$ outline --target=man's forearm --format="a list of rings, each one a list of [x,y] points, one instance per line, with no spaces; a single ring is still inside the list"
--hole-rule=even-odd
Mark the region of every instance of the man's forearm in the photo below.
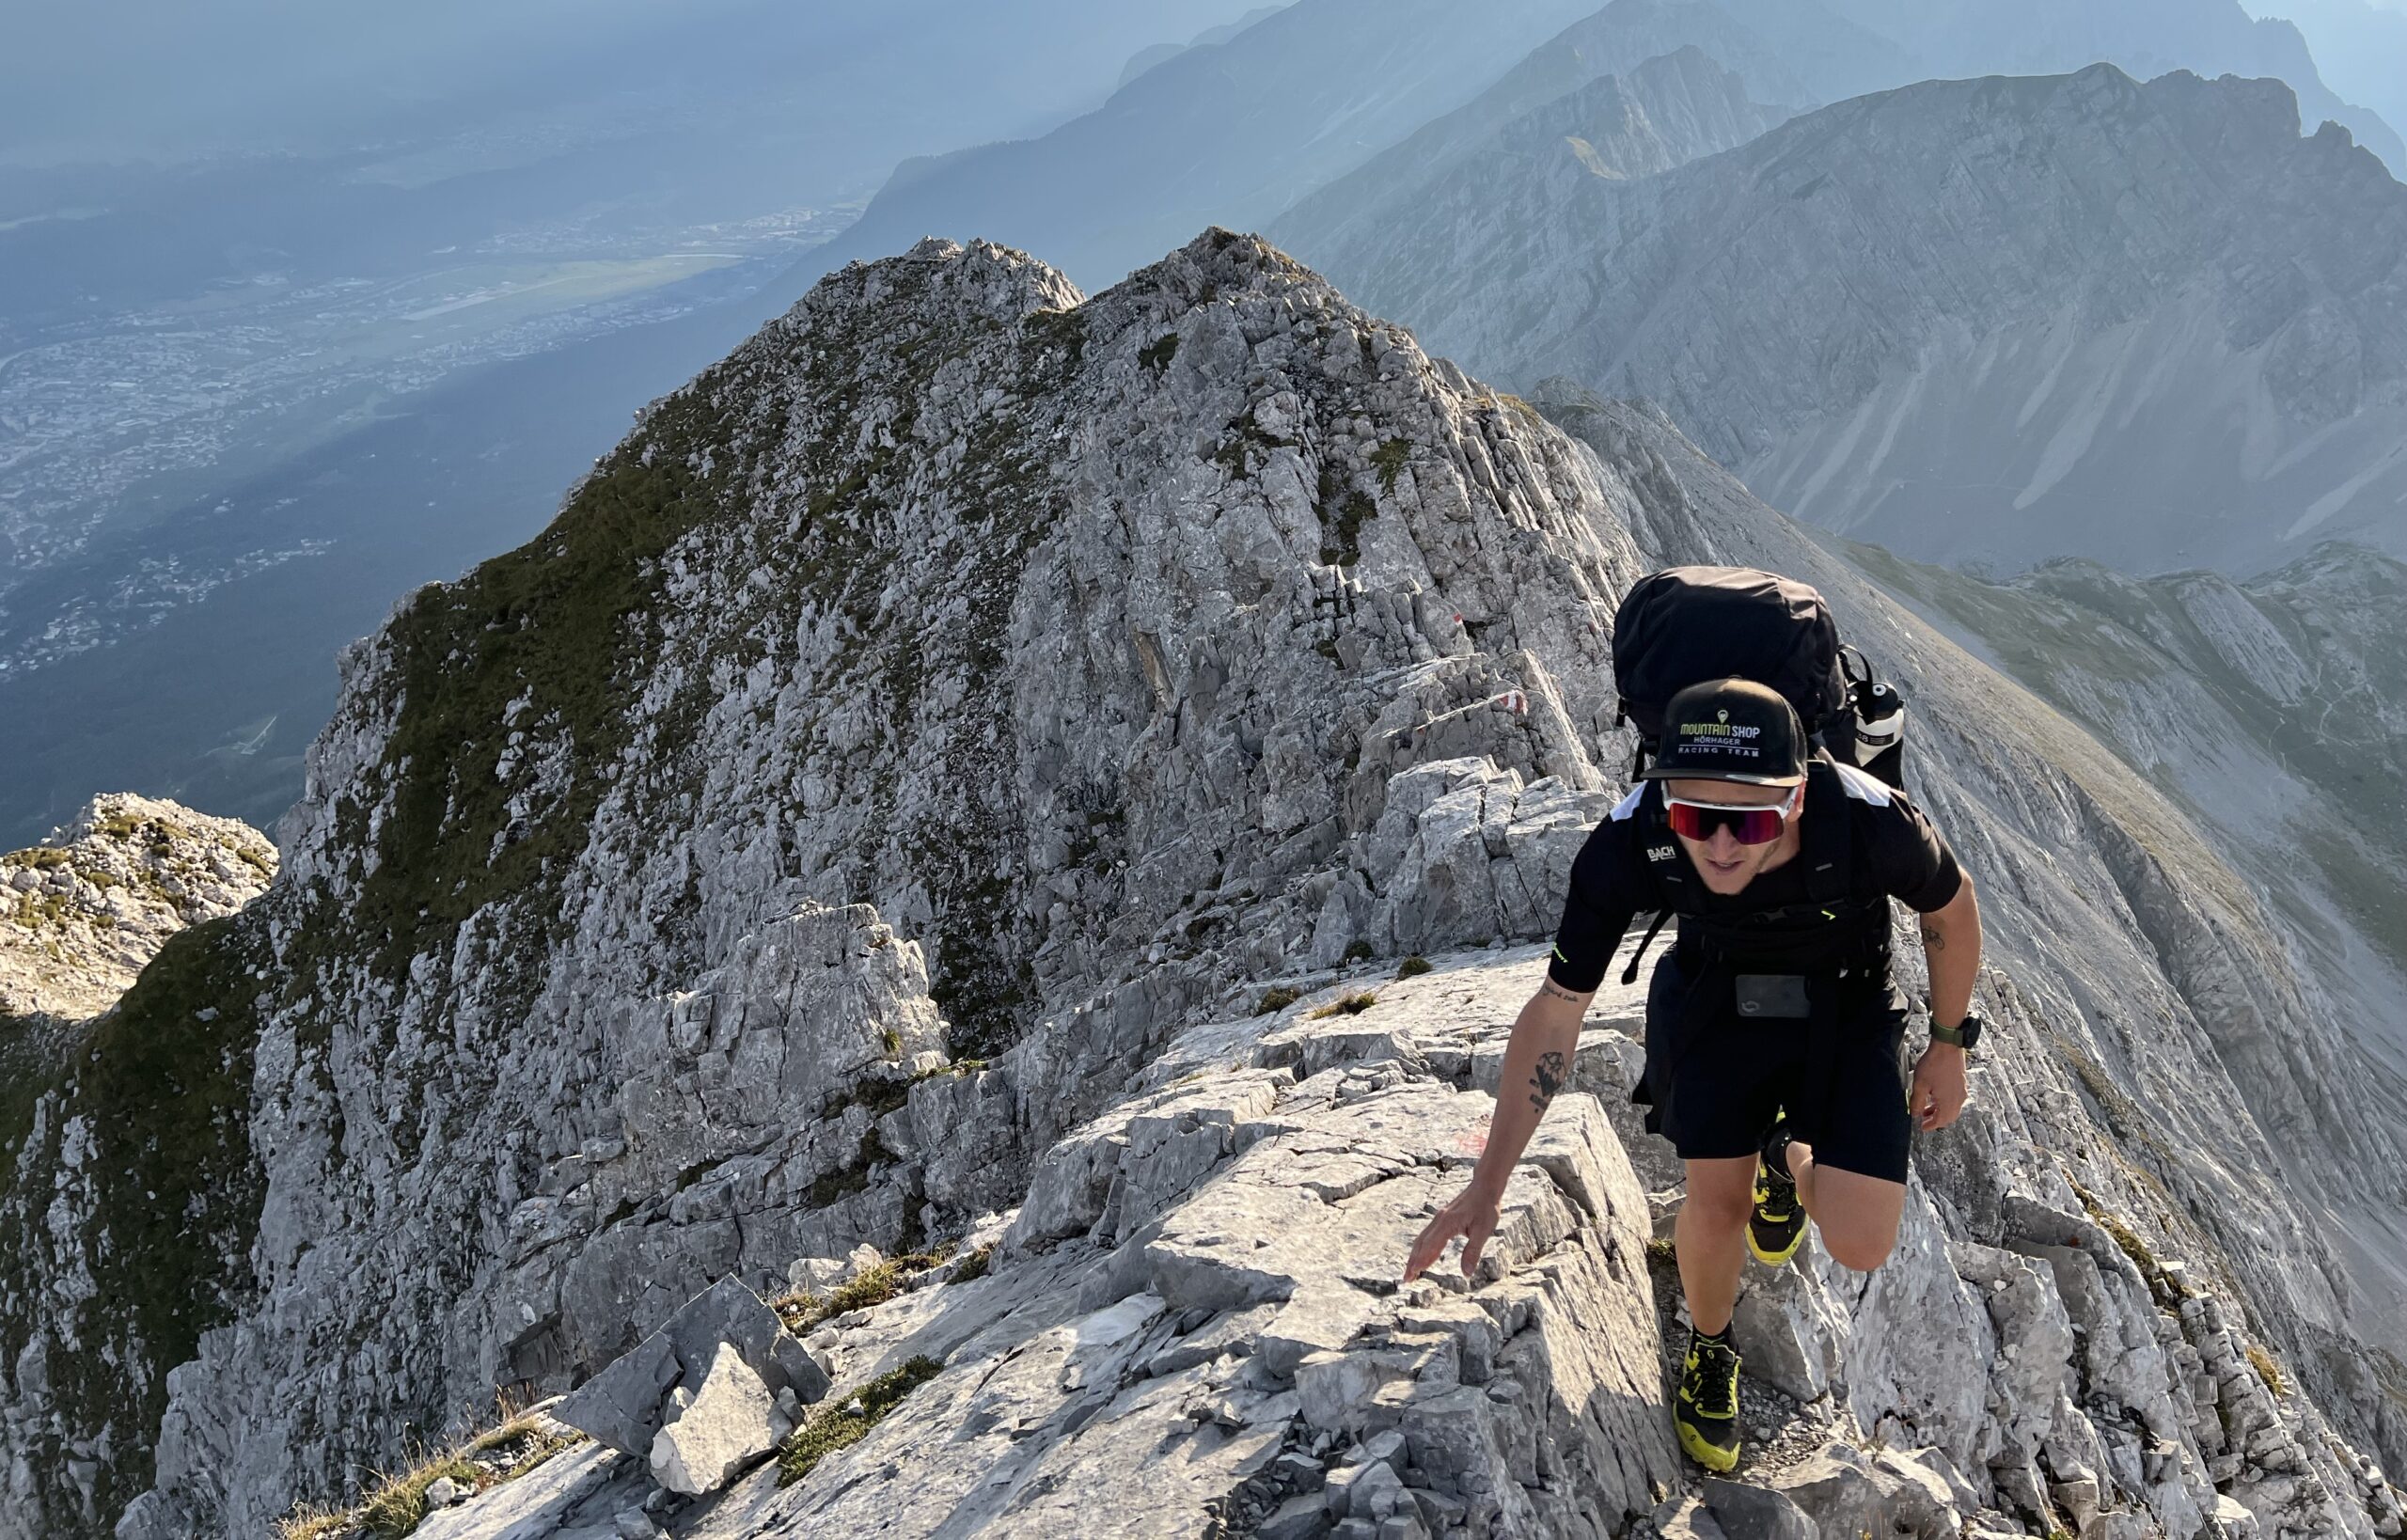
[[[1969,1010],[1980,966],[1981,930],[1976,899],[1968,878],[1957,900],[1922,919],[1921,932],[1928,966],[1932,1019],[1939,1025],[1951,1027],[1959,1023]]]
[[[1587,996],[1572,994],[1549,981],[1520,1012],[1508,1043],[1487,1143],[1473,1174],[1473,1182],[1492,1196],[1500,1196],[1550,1102],[1568,1079]]]

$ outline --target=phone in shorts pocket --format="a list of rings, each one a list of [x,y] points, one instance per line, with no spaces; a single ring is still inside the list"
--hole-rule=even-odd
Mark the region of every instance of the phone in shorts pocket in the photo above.
[[[1737,1014],[1749,1018],[1798,1019],[1809,1016],[1810,1011],[1805,977],[1799,975],[1741,974],[1735,975],[1735,995]]]

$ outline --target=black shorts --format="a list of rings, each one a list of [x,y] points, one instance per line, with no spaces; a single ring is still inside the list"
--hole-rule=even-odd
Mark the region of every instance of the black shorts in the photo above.
[[[1659,960],[1648,994],[1646,1063],[1642,1097],[1656,1107],[1648,1125],[1671,1139],[1682,1159],[1735,1158],[1755,1155],[1778,1113],[1785,1108],[1794,1138],[1812,1145],[1816,1163],[1902,1184],[1907,1178],[1911,1123],[1898,1056],[1909,1012],[1892,985],[1845,986],[1832,1034],[1833,1056],[1825,1068],[1810,1053],[1811,1023],[1804,1018],[1750,1019],[1736,1013],[1731,980],[1709,975],[1694,986],[1672,952]],[[1696,986],[1712,994],[1691,1001]]]

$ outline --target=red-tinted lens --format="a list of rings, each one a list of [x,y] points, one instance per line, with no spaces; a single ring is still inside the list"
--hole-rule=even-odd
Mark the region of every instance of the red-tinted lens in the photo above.
[[[1783,831],[1784,818],[1778,808],[1709,807],[1683,801],[1669,802],[1670,822],[1675,834],[1702,842],[1709,841],[1717,828],[1727,826],[1738,843],[1755,845],[1776,841]]]

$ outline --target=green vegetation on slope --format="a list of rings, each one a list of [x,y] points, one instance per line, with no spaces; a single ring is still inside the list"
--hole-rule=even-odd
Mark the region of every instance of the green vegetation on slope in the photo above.
[[[677,538],[727,509],[741,411],[761,398],[735,386],[735,365],[721,364],[664,402],[580,486],[553,525],[533,542],[478,567],[457,583],[425,588],[395,617],[389,632],[401,703],[384,760],[395,794],[372,843],[378,857],[340,929],[367,943],[384,977],[400,979],[412,957],[439,948],[473,912],[497,900],[555,891],[587,839],[588,825],[606,786],[604,772],[628,738],[656,623],[660,558]],[[511,787],[496,771],[517,731],[570,745],[565,781],[551,803],[521,820],[511,816]],[[342,831],[346,848],[368,849],[367,809],[350,806]]]
[[[6,1065],[9,1092],[0,1106],[0,1168],[18,1179],[14,1191],[0,1192],[0,1351],[12,1362],[37,1333],[71,1333],[78,1348],[48,1356],[54,1403],[70,1440],[109,1434],[114,1456],[97,1463],[98,1509],[111,1517],[150,1483],[150,1438],[165,1406],[165,1369],[197,1357],[201,1333],[227,1322],[253,1282],[248,1264],[264,1186],[249,1140],[248,1112],[260,984],[250,973],[266,956],[253,927],[237,917],[195,926],[172,935],[113,1013],[39,1046],[21,1040]],[[57,1459],[36,1463],[56,1514],[81,1509]],[[61,1236],[45,1218],[55,1191],[90,1220]],[[87,1277],[90,1294],[68,1305],[46,1283]]]

